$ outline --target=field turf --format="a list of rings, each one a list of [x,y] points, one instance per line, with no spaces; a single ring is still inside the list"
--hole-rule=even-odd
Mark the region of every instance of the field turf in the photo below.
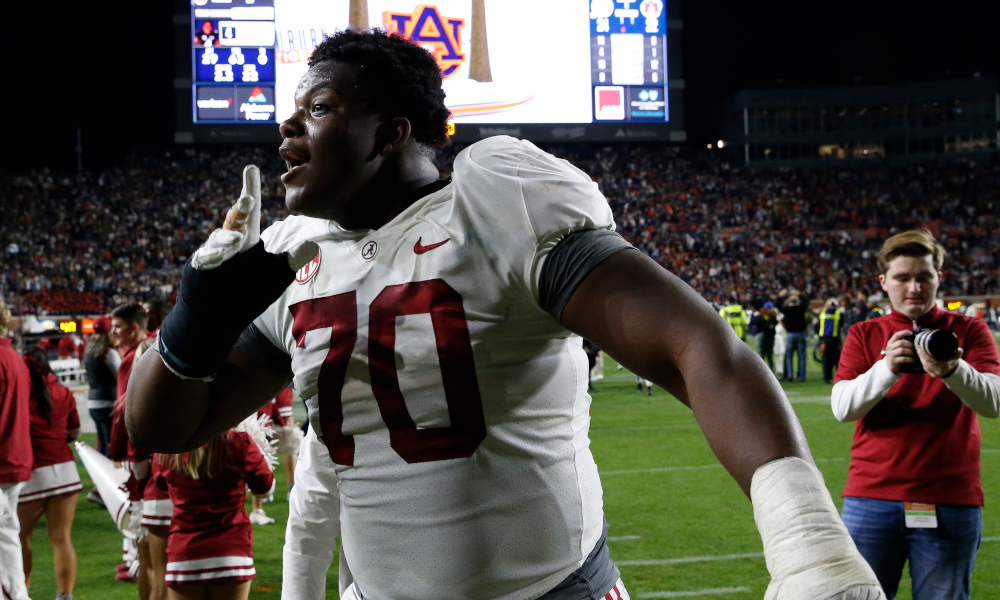
[[[637,392],[634,377],[607,359],[604,379],[595,383],[592,412],[592,448],[602,475],[612,557],[618,562],[632,599],[684,597],[734,599],[762,598],[769,580],[749,502],[712,455],[690,411],[657,387],[651,397]],[[81,494],[73,534],[79,565],[74,597],[78,600],[104,600],[138,598],[135,585],[114,582],[115,565],[120,562],[121,539],[105,509],[85,501]],[[818,365],[809,360],[809,382],[784,385],[806,433],[814,456],[839,507],[848,467],[853,425],[836,422],[829,409],[830,386],[823,384]],[[979,600],[1000,600],[1000,511],[996,508],[1000,493],[1000,421],[980,418],[983,437],[982,474],[987,504],[984,510],[984,537],[973,580],[973,597]],[[250,598],[265,600],[280,598],[281,552],[287,510],[285,477],[278,467],[277,501],[264,506],[277,523],[254,529],[257,575]],[[34,534],[35,567],[30,594],[34,600],[47,600],[55,596],[51,557],[43,520]],[[336,560],[328,578],[328,598],[336,598]],[[908,574],[904,574],[897,599],[911,600]],[[91,487],[85,469],[80,468],[86,491]],[[93,434],[84,439],[93,446]]]

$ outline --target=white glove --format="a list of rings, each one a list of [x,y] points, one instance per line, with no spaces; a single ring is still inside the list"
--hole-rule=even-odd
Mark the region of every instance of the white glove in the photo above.
[[[757,469],[752,480],[751,491],[755,520],[762,537],[766,564],[772,579],[765,595],[765,600],[885,600],[885,596],[872,569],[860,554],[838,514],[820,473],[814,466],[796,456],[770,462]]]
[[[240,253],[248,250],[256,245],[260,240],[261,198],[260,171],[256,165],[247,165],[243,171],[243,186],[239,198],[229,211],[222,227],[213,231],[206,242],[193,254],[191,263],[194,268],[201,271],[211,270]],[[288,260],[291,270],[296,271],[313,259],[318,251],[317,245],[311,241],[307,241],[288,252]]]

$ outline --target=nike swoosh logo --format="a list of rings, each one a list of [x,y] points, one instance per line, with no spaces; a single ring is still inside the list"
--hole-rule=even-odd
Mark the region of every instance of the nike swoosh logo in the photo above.
[[[415,243],[414,250],[415,254],[419,255],[427,252],[441,246],[451,240],[449,238],[444,240],[440,242],[425,246],[421,244],[422,237]]]

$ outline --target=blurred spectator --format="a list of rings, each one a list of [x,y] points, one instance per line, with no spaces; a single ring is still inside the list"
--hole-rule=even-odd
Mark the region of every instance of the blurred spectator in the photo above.
[[[785,371],[784,380],[806,382],[806,339],[812,315],[807,298],[803,298],[798,291],[794,290],[782,290],[779,294],[779,302],[776,307],[781,311],[783,317],[782,322],[787,333],[786,338]],[[797,380],[793,366],[796,355],[798,359],[798,369]]]
[[[545,148],[581,167],[595,179],[610,202],[620,234],[710,300],[720,300],[733,289],[742,297],[775,297],[780,289],[793,286],[809,297],[828,297],[863,288],[878,289],[872,266],[881,240],[897,230],[926,226],[951,253],[939,290],[945,295],[1000,294],[997,266],[1000,262],[1000,160],[995,154],[975,160],[893,166],[878,164],[808,168],[753,169],[728,163],[724,157],[671,147],[568,145]],[[0,175],[0,196],[11,200],[0,229],[0,247],[5,267],[0,283],[15,314],[99,314],[126,301],[175,296],[183,263],[234,200],[242,167],[250,162],[262,167],[264,226],[286,214],[279,174],[285,170],[272,146],[200,150],[192,156],[161,155],[133,158],[127,167],[69,176],[44,170]],[[446,174],[457,147],[441,151],[438,167]]]
[[[20,491],[31,476],[33,457],[30,433],[30,417],[29,406],[31,390],[31,377],[27,367],[18,354],[12,347],[12,340],[7,337],[11,314],[0,298],[0,584],[5,600],[28,600],[24,571],[17,514]]]

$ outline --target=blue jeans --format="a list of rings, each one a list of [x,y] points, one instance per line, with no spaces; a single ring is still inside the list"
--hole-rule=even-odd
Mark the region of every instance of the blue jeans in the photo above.
[[[109,442],[112,423],[112,416],[113,408],[103,408],[99,409],[89,409],[90,415],[94,422],[98,440],[98,450],[102,455],[107,456]]]
[[[914,600],[966,600],[970,598],[971,580],[975,559],[982,538],[982,512],[980,507],[949,505],[936,506],[938,528],[905,528],[903,502],[845,497],[842,518],[860,552],[873,569],[889,600],[895,598],[905,561],[909,560]]]
[[[785,376],[789,379],[793,379],[793,355],[798,353],[798,381],[806,381],[806,331],[802,332],[788,332],[786,342],[785,369]]]

